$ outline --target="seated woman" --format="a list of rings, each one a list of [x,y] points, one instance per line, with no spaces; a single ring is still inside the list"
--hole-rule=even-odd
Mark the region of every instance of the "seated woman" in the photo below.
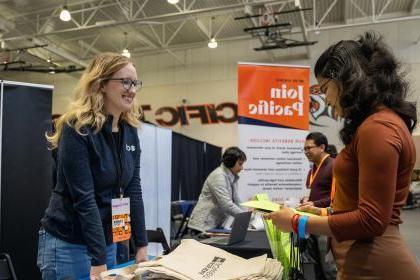
[[[245,153],[237,147],[231,147],[226,150],[222,156],[222,164],[211,173],[204,182],[203,188],[198,201],[191,215],[188,225],[188,227],[194,231],[204,232],[209,229],[221,227],[226,218],[245,211],[240,206],[237,183],[239,178],[238,174],[243,169],[242,167],[246,159]]]

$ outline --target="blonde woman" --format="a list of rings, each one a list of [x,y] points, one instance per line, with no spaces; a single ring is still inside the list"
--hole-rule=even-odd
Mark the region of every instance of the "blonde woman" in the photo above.
[[[128,58],[115,53],[105,53],[96,56],[82,76],[76,91],[76,97],[69,110],[55,122],[56,133],[46,136],[52,148],[57,150],[57,181],[49,205],[41,222],[42,226],[39,236],[38,263],[43,279],[79,279],[90,275],[90,279],[99,279],[99,274],[116,263],[116,246],[114,242],[117,236],[112,227],[116,222],[112,217],[112,211],[119,201],[129,201],[128,208],[130,213],[132,234],[137,247],[136,262],[147,261],[147,240],[145,227],[144,210],[139,174],[140,164],[140,146],[136,128],[139,124],[139,108],[135,101],[136,92],[141,86],[134,66]],[[126,225],[124,234],[129,230]]]

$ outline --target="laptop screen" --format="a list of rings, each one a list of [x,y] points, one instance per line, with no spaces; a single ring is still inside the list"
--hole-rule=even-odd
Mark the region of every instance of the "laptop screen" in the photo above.
[[[244,240],[246,236],[252,212],[248,211],[249,212],[244,212],[236,214],[235,217],[232,227],[229,240],[229,244],[240,242]]]

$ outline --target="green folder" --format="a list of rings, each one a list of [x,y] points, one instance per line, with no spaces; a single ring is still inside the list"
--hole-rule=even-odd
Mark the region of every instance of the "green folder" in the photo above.
[[[278,260],[283,266],[283,271],[282,280],[287,280],[288,278],[291,264],[290,263],[290,253],[292,249],[290,241],[290,233],[281,232],[272,222],[271,220],[267,220],[263,220],[268,241],[274,258]],[[270,201],[270,200],[267,194],[255,194],[255,200],[242,203],[241,205],[247,207],[253,208],[258,211],[265,212],[271,212],[279,210],[282,206],[280,204]],[[303,215],[312,216],[316,216],[316,215],[309,213],[298,211],[295,209],[291,208],[294,212]],[[298,251],[300,249],[292,247],[295,251],[295,255],[299,256]]]
[[[243,206],[256,209],[257,211],[268,212],[273,212],[279,210],[281,207],[281,205],[277,203],[267,200],[251,200],[253,201],[248,201],[240,204]],[[309,216],[317,216],[317,215],[310,213],[299,211],[293,208],[289,208],[291,209],[297,214]]]

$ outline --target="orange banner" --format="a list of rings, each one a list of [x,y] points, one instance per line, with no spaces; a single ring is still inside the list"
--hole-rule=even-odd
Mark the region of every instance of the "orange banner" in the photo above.
[[[301,66],[297,66],[253,64],[238,64],[238,110],[239,124],[252,124],[283,127],[305,130],[309,130],[309,67]]]

